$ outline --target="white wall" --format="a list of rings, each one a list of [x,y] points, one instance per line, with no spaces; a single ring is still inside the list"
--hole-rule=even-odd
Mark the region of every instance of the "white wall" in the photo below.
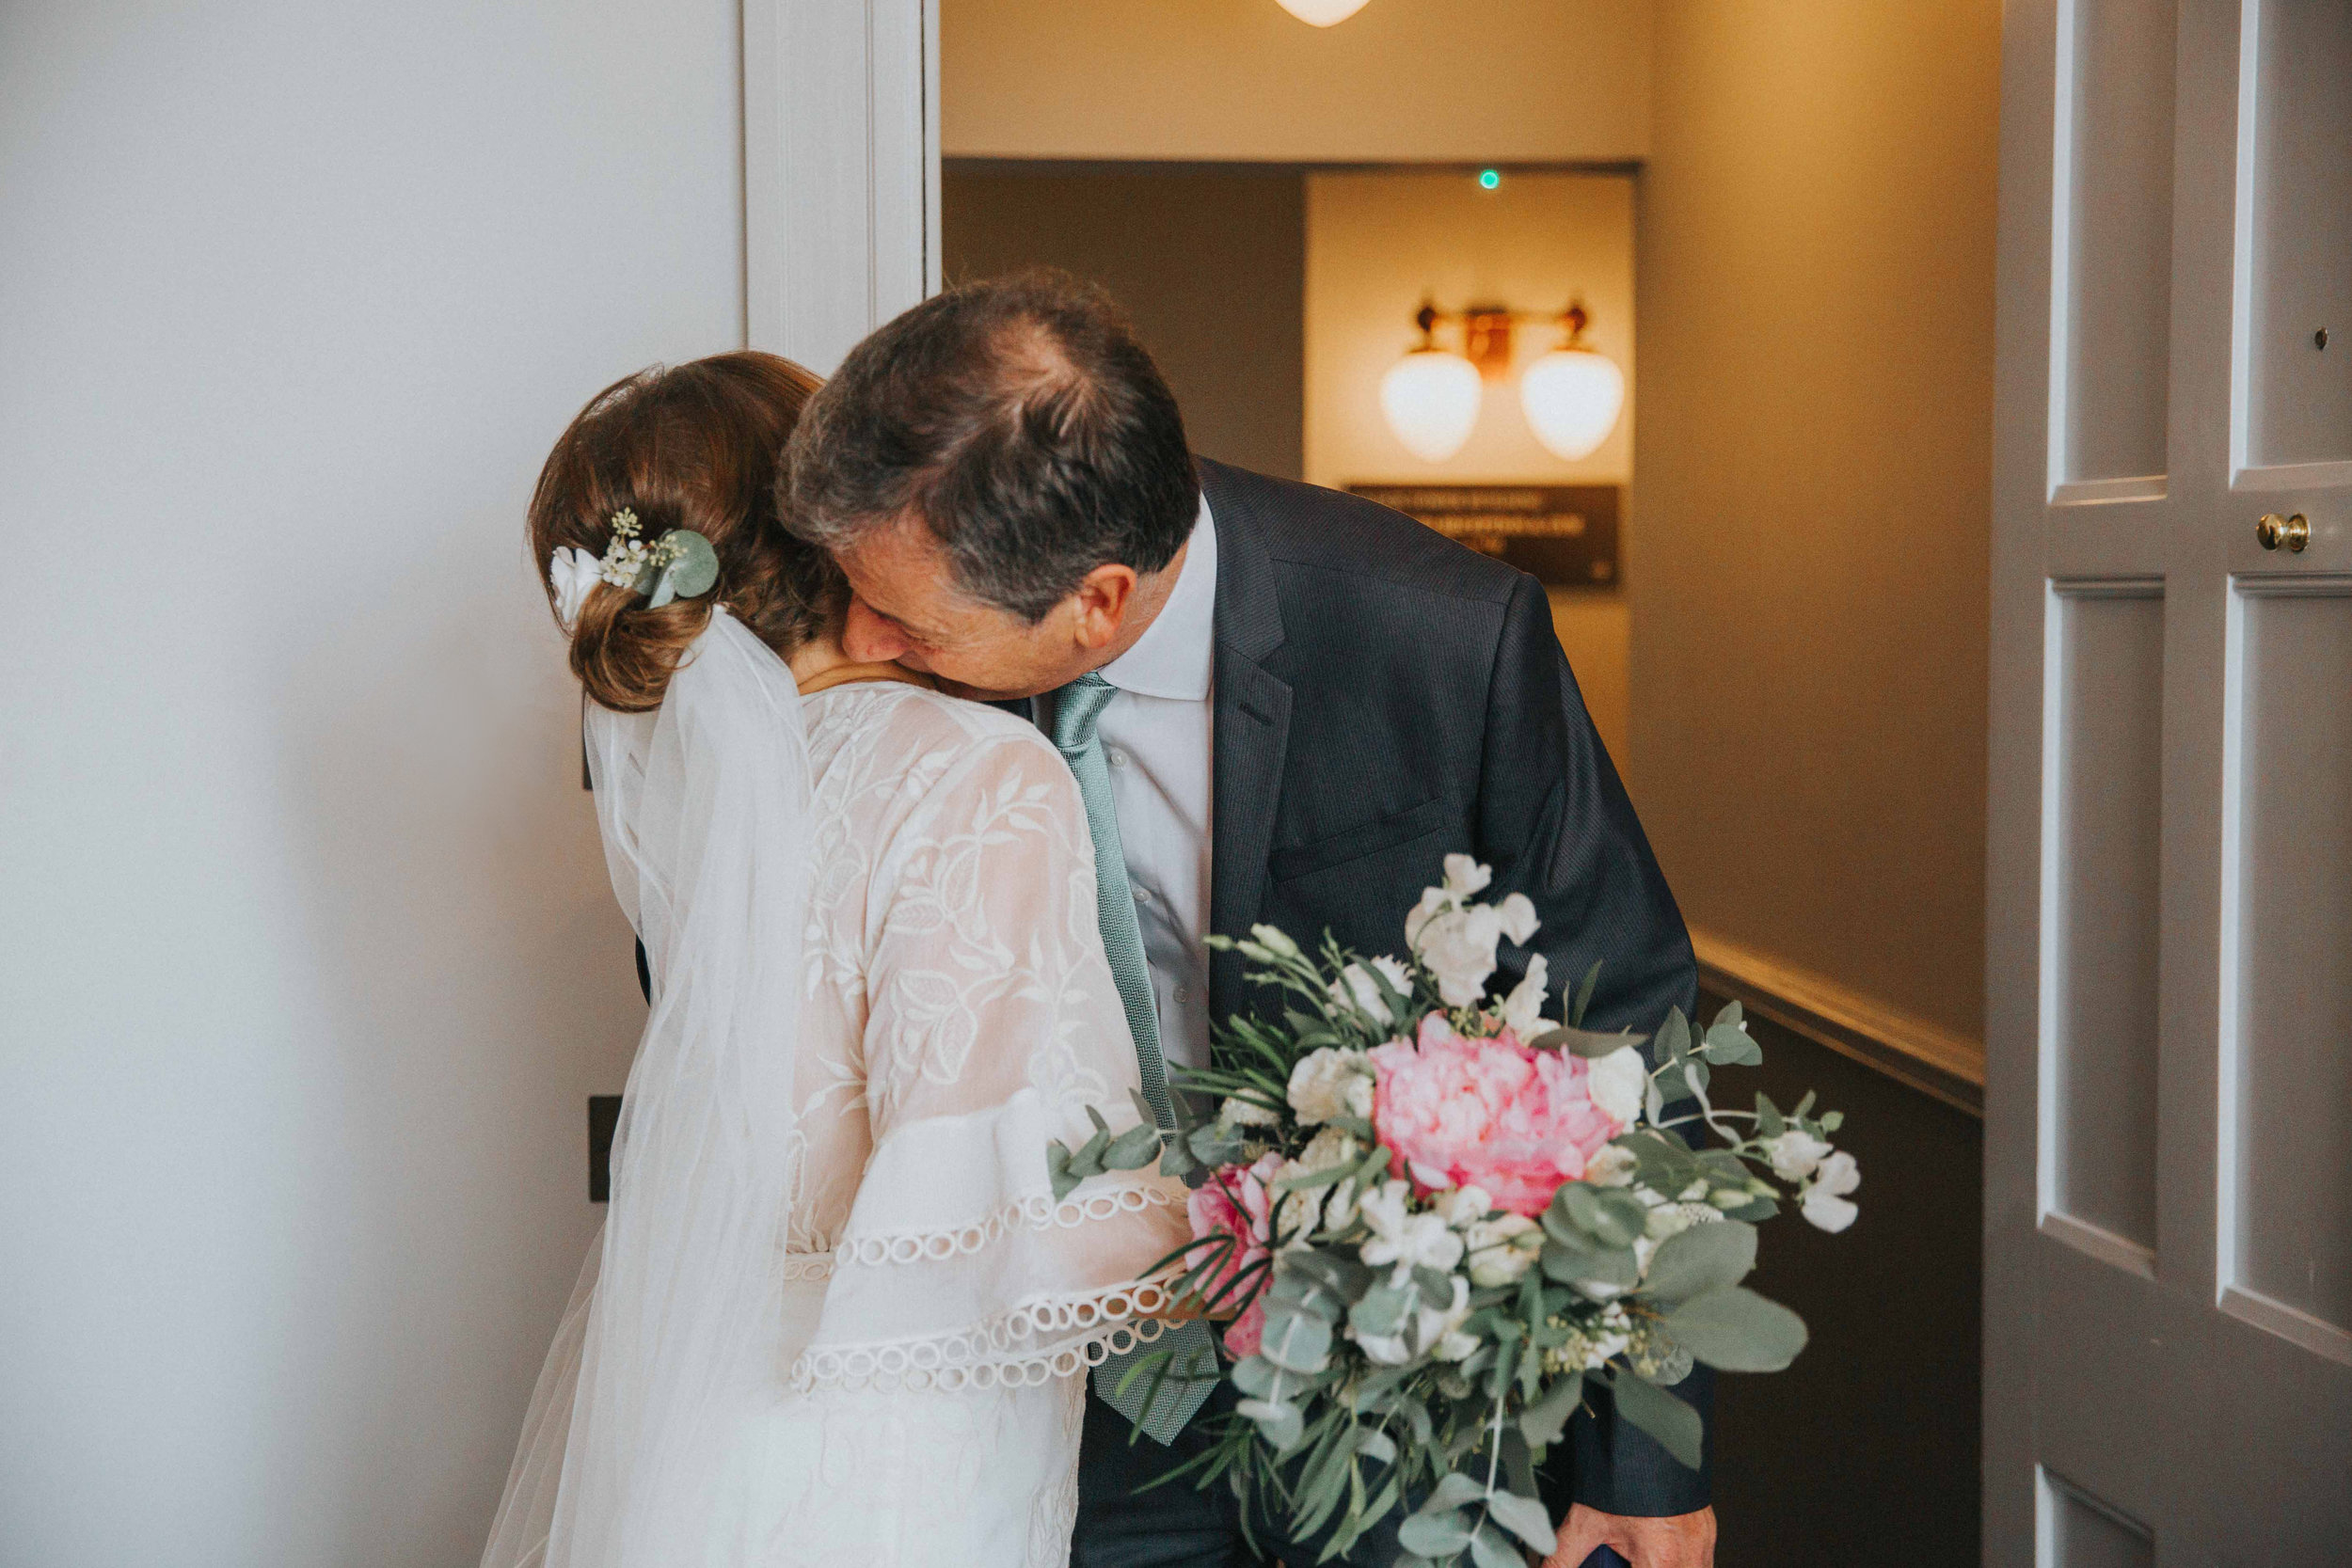
[[[1376,0],[1331,29],[1309,27],[1268,0],[940,0],[943,150],[950,156],[1363,162],[1513,160],[1538,162],[1638,160],[1649,150],[1653,0]]]
[[[584,1196],[584,1096],[619,1089],[641,1010],[577,771],[575,700],[519,536],[530,483],[550,440],[588,394],[628,368],[735,346],[742,338],[738,11],[731,0],[421,0],[367,8],[215,3],[191,6],[12,5],[0,9],[0,503],[8,602],[0,627],[0,1563],[9,1568],[466,1564],[478,1551],[540,1354],[596,1217]]]

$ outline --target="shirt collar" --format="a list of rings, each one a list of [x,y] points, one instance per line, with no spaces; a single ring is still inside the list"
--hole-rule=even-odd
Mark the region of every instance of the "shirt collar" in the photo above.
[[[1207,498],[1204,493],[1177,582],[1156,618],[1131,649],[1102,669],[1103,677],[1120,689],[1141,696],[1203,702],[1210,693],[1213,668],[1216,578],[1216,534]]]

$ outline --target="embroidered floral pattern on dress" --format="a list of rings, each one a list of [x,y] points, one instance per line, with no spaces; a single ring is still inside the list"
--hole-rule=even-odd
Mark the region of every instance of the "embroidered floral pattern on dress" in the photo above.
[[[794,1357],[778,1404],[739,1461],[752,1494],[743,1524],[765,1568],[852,1561],[866,1568],[969,1560],[1026,1568],[1067,1563],[1086,1370],[1109,1354],[1157,1336],[1166,1292],[1134,1275],[1186,1238],[1182,1189],[1149,1179],[1096,1181],[1055,1202],[1041,1153],[1046,1136],[1087,1137],[1087,1103],[1121,1103],[1135,1072],[1126,1024],[1097,934],[1091,846],[1073,779],[1041,735],[1010,716],[899,683],[840,685],[803,701],[811,762],[814,860],[803,963],[798,1128],[784,1265]]]

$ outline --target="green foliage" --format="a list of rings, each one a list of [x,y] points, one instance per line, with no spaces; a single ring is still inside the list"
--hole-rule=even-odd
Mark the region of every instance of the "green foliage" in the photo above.
[[[1786,1369],[1803,1350],[1808,1338],[1803,1320],[1788,1308],[1738,1286],[1716,1290],[1686,1301],[1664,1318],[1665,1330],[1702,1362],[1727,1371],[1770,1372]]]

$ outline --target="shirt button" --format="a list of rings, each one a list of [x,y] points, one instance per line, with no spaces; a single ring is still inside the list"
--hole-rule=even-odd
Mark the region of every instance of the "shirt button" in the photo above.
[[[1124,768],[1129,765],[1130,759],[1128,752],[1124,750],[1117,747],[1112,747],[1107,750],[1107,757],[1110,764],[1115,767]]]
[[[1192,993],[1190,986],[1180,984],[1176,989],[1174,994],[1176,1000],[1180,1003],[1187,1003],[1190,999]]]
[[[1138,904],[1147,905],[1152,902],[1152,896],[1148,890],[1140,886],[1136,886],[1133,890],[1134,900]]]

